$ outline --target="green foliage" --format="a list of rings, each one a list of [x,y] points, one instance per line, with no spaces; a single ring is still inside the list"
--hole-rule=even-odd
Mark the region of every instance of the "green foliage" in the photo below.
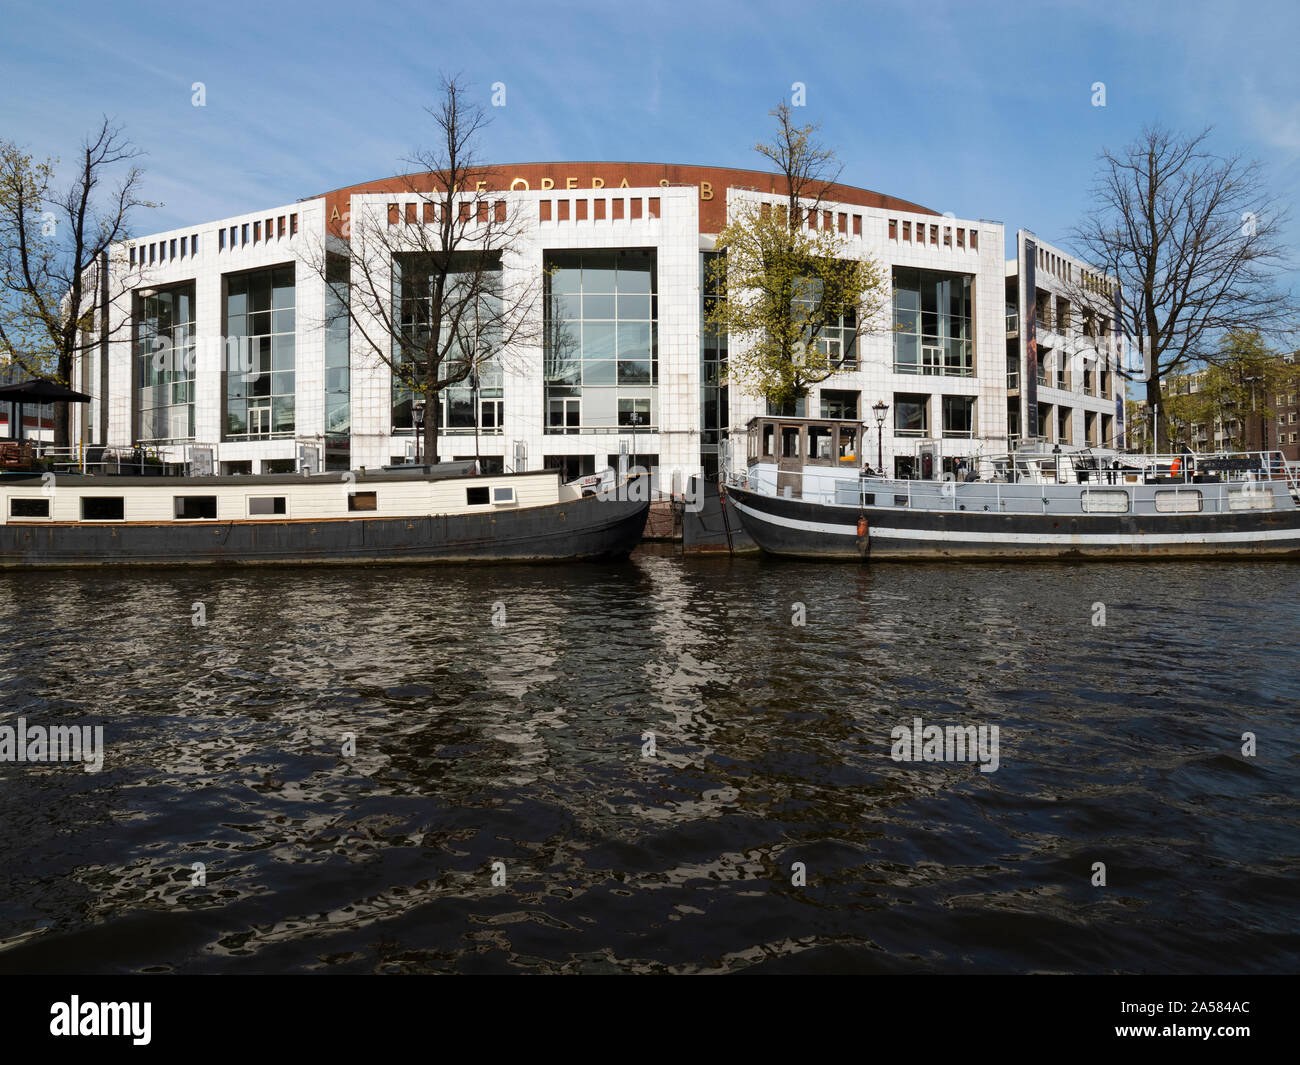
[[[1225,427],[1229,433],[1225,443],[1231,449],[1245,448],[1247,419],[1271,419],[1275,416],[1274,401],[1277,395],[1295,391],[1300,382],[1300,366],[1284,361],[1265,344],[1259,332],[1251,330],[1238,330],[1227,335],[1213,361],[1198,373],[1196,390],[1171,389],[1164,399],[1168,418],[1182,426],[1201,425]]]
[[[872,323],[888,301],[889,287],[885,272],[874,260],[843,259],[845,240],[835,231],[790,224],[784,208],[764,209],[754,203],[741,208],[718,236],[717,250],[726,253],[711,264],[709,281],[720,297],[706,316],[706,325],[731,335],[728,380],[778,406],[806,396],[810,386],[829,378],[839,367],[817,341],[844,316],[855,315],[858,323]]]
[[[28,374],[53,377],[57,365],[59,336],[62,324],[61,296],[52,265],[58,251],[54,237],[55,230],[45,215],[52,170],[52,161],[35,159],[10,142],[0,140],[0,367],[15,365]]]

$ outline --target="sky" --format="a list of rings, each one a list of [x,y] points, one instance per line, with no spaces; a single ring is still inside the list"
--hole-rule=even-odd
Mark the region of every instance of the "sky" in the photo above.
[[[843,181],[967,218],[1003,221],[1011,244],[1019,226],[1067,248],[1070,227],[1086,209],[1098,151],[1123,147],[1151,120],[1188,132],[1213,124],[1213,148],[1262,160],[1274,193],[1292,203],[1300,190],[1300,66],[1295,59],[1300,4],[1169,2],[977,2],[744,3],[496,2],[490,4],[283,2],[205,4],[118,2],[81,4],[0,0],[0,136],[37,155],[69,159],[103,113],[119,121],[145,154],[145,196],[162,204],[135,216],[133,232],[150,233],[284,204],[353,183],[403,172],[413,151],[434,141],[425,108],[436,100],[440,73],[461,74],[492,118],[479,147],[486,162],[629,160],[763,168],[752,146],[772,134],[771,110],[803,83],[806,103],[795,119],[821,124],[820,137],[844,162]],[[494,83],[505,85],[505,107],[490,106]],[[204,107],[193,106],[195,82],[203,83]],[[1105,106],[1094,106],[1098,81],[1105,85]]]

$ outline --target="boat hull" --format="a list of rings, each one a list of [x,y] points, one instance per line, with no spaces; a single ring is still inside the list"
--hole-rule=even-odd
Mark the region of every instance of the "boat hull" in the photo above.
[[[522,562],[624,559],[640,541],[649,509],[649,500],[588,497],[554,504],[476,513],[401,517],[153,523],[12,523],[0,526],[0,568],[144,565],[348,564]]]
[[[1300,510],[1154,515],[992,513],[823,504],[756,493],[736,487],[728,488],[746,531],[764,552],[783,557],[864,561],[914,560],[1091,559],[1095,560],[1228,557],[1300,557]],[[859,536],[859,521],[866,519],[866,537]]]

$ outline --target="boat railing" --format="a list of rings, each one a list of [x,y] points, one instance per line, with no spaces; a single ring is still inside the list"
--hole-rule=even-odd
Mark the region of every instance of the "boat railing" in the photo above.
[[[88,474],[142,476],[171,476],[185,474],[185,464],[166,461],[158,450],[147,446],[127,446],[111,447],[78,445],[67,447],[40,444],[33,452],[32,472],[48,471],[57,474]]]
[[[965,510],[1010,513],[1193,513],[1288,507],[1287,491],[1295,495],[1295,475],[1276,452],[1153,455],[1101,454],[1092,452],[1056,453],[1037,452],[976,456],[962,479],[949,474],[939,479],[889,478],[872,475],[846,476],[842,470],[811,468],[788,470],[757,465],[730,472],[724,483],[761,494],[826,505]],[[1139,497],[1128,490],[1141,486],[1151,489]],[[1038,467],[1046,462],[1051,468],[1047,473]]]

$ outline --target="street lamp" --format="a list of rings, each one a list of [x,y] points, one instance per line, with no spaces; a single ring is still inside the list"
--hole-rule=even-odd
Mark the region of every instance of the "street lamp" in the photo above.
[[[413,423],[415,432],[415,464],[420,466],[421,450],[421,443],[424,424],[425,404],[423,400],[415,400],[412,406]]]
[[[636,450],[637,428],[640,423],[640,419],[639,412],[633,411],[629,417],[629,423],[632,428],[632,467],[635,471],[637,467],[636,458]]]
[[[883,426],[888,406],[883,400],[879,400],[872,408],[878,429],[878,460],[877,469],[880,476],[884,477],[883,460]]]
[[[480,427],[480,378],[477,369],[471,370],[470,379],[474,417],[475,455],[475,473],[479,473],[480,467],[479,441]]]

